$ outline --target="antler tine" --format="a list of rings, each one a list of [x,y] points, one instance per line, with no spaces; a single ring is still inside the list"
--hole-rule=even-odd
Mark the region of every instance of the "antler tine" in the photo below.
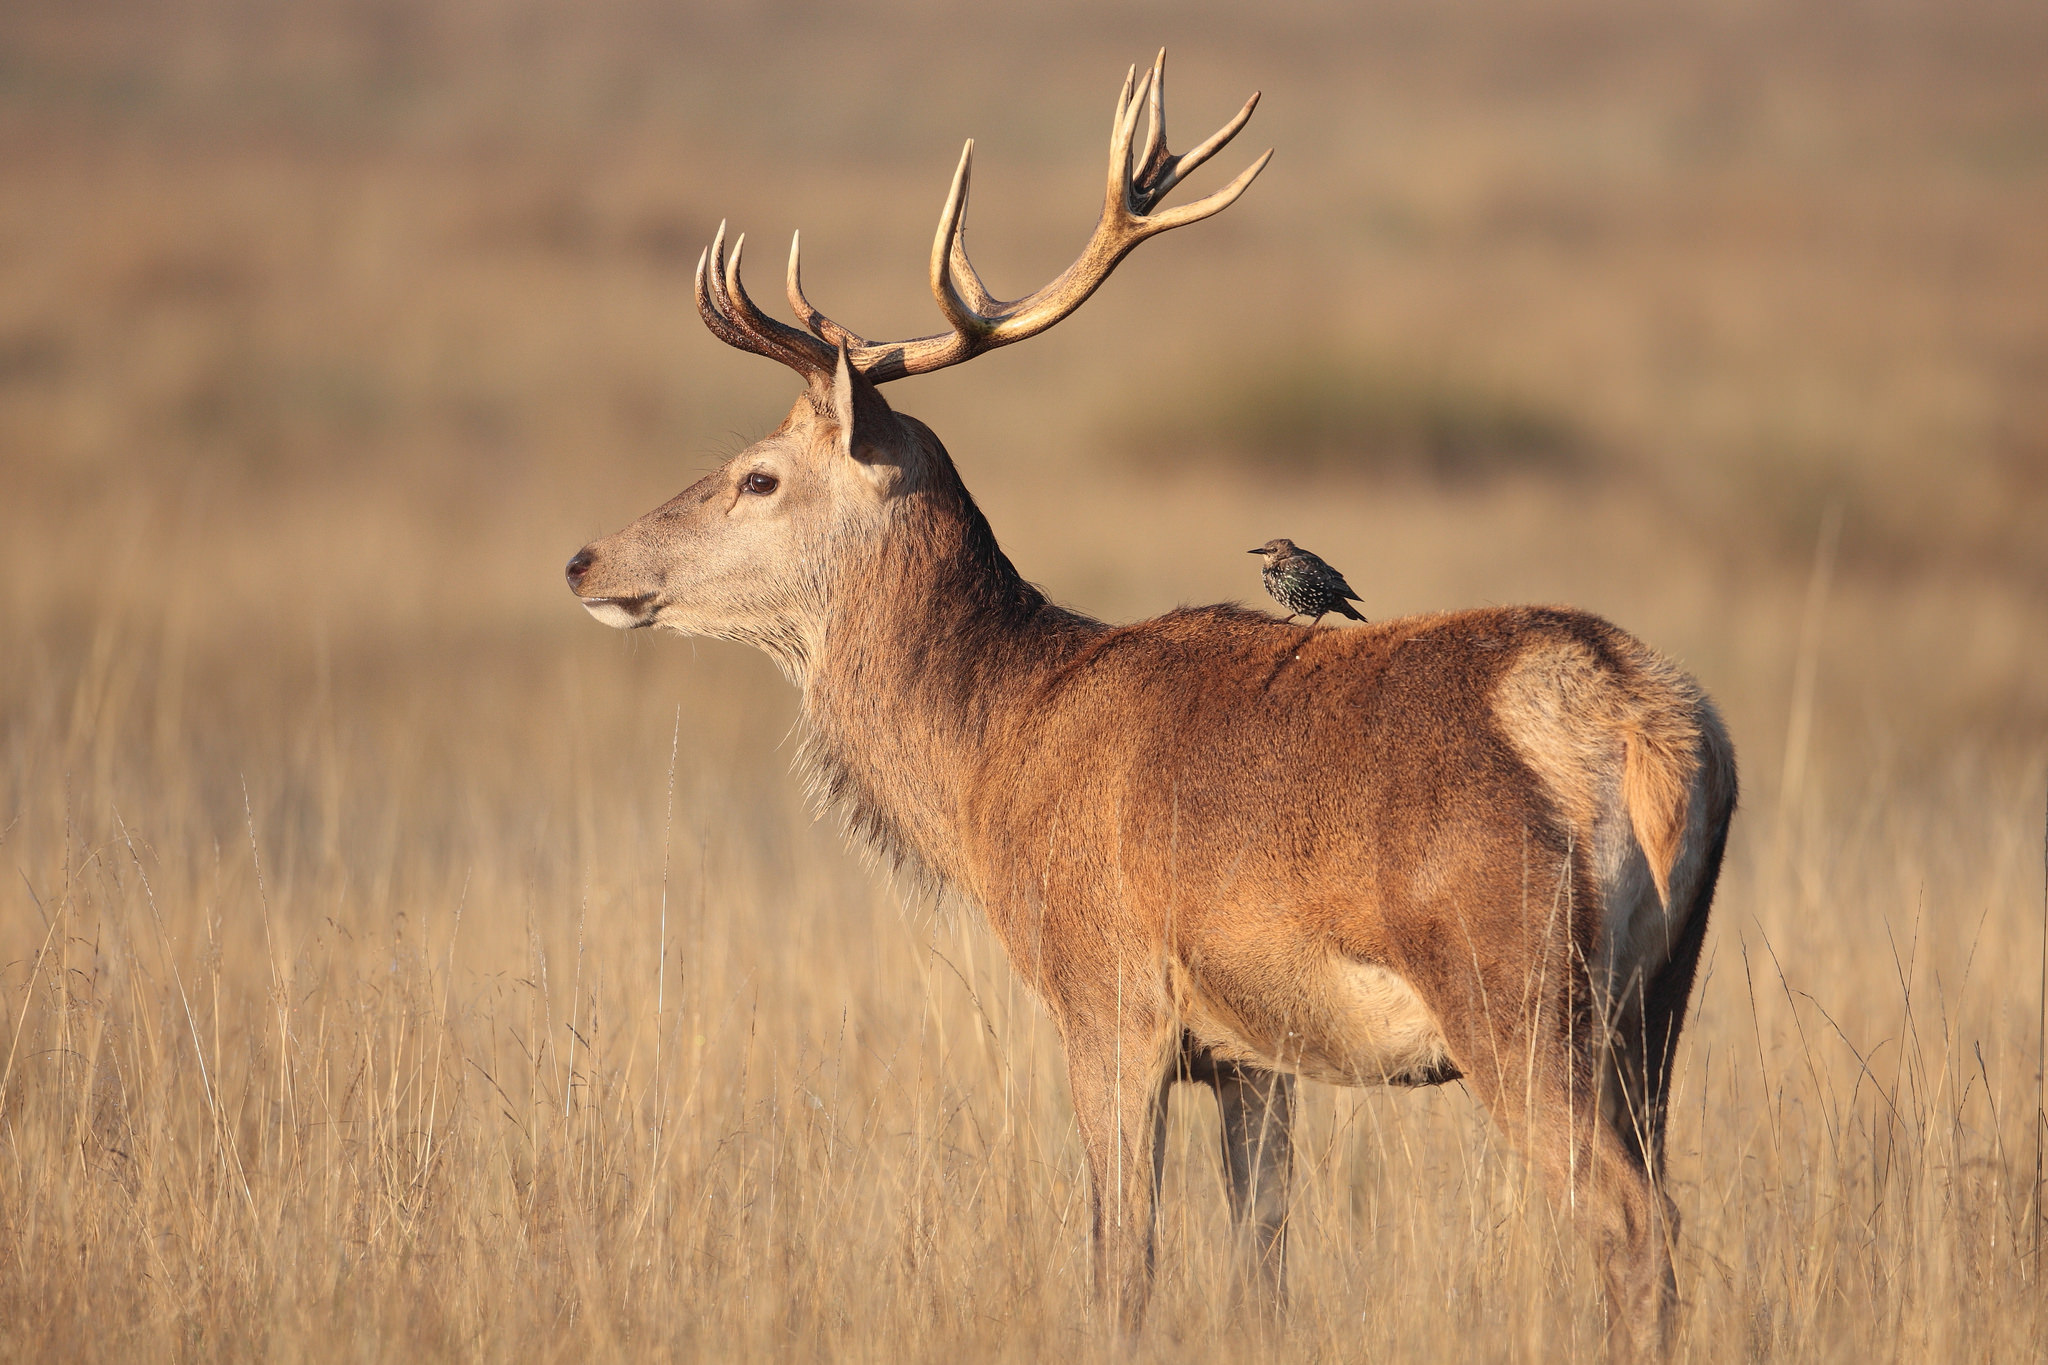
[[[1163,104],[1165,48],[1156,57],[1151,95],[1151,121],[1146,148],[1132,179],[1132,195],[1137,212],[1146,213],[1189,174],[1230,143],[1249,120],[1261,96],[1255,91],[1232,119],[1189,152],[1178,155],[1171,154],[1166,145]]]
[[[1133,96],[1137,68],[1133,64],[1127,71],[1116,105],[1112,121],[1111,133],[1113,145]]]
[[[1163,46],[1155,58],[1149,95],[1148,128],[1144,148],[1138,159],[1137,179],[1142,183],[1148,182],[1158,166],[1172,160],[1166,149],[1166,139],[1164,109],[1164,65],[1166,50]]]
[[[993,303],[967,258],[960,238],[970,191],[973,143],[970,138],[963,149],[935,234],[930,263],[930,282],[936,301],[959,339],[972,349],[991,329],[995,319],[988,315]],[[963,296],[961,273],[972,279],[976,299]],[[956,274],[955,257],[968,268]]]
[[[751,299],[744,289],[741,273],[744,233],[735,239],[731,256],[722,262],[723,268],[713,298],[725,322],[749,338],[746,348],[772,357],[807,376],[830,370],[836,359],[836,351],[815,337],[768,317]],[[722,232],[714,244],[711,262],[714,272],[718,271]]]
[[[964,242],[967,208],[971,190],[971,161],[974,143],[968,138],[955,174],[955,180],[942,213],[932,261],[933,285],[936,295],[941,287],[941,276],[974,315],[984,317],[1002,306],[986,287],[968,256]],[[946,255],[942,264],[939,254],[941,240],[945,242]],[[949,309],[948,300],[942,295],[939,300],[942,311]]]
[[[725,270],[724,293],[727,307],[741,325],[788,354],[793,367],[807,370],[812,367],[830,368],[835,358],[834,348],[822,345],[819,339],[769,317],[751,300],[742,283],[741,262],[745,237],[742,233],[736,240]]]
[[[709,304],[720,317],[730,321],[720,296],[724,268],[725,252],[724,240],[728,224],[727,220],[721,219],[712,243],[705,253],[700,254],[700,278],[704,276],[704,267],[708,266],[709,289],[706,297]]]
[[[1264,169],[1274,155],[1270,148],[1225,187],[1198,201],[1155,215],[1148,215],[1144,221],[1144,230],[1140,239],[1208,218],[1228,207],[1235,202]]]
[[[787,297],[796,316],[815,335],[835,347],[863,348],[873,344],[826,316],[808,301],[802,290],[800,260],[800,232],[793,234],[786,281]]]
[[[712,246],[701,252],[695,273],[695,295],[700,314],[710,331],[727,345],[780,359],[753,342],[730,318],[723,307],[718,279],[723,267],[723,240],[725,225],[722,221]]]
[[[1113,130],[1109,161],[1106,215],[1112,204],[1127,212],[1140,212],[1131,201],[1132,176],[1131,153],[1138,118],[1143,108],[1143,99],[1148,93],[1155,72],[1148,69],[1135,90],[1131,91],[1127,80],[1126,96],[1119,103],[1120,115]]]
[[[1261,97],[1260,92],[1254,92],[1234,117],[1215,133],[1187,153],[1167,158],[1164,179],[1155,187],[1148,187],[1154,202],[1229,143],[1248,122]]]

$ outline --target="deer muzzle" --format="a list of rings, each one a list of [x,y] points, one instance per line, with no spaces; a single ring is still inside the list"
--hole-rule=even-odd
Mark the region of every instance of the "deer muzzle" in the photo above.
[[[604,574],[597,572],[598,562],[593,546],[585,546],[572,557],[565,569],[565,578],[570,589],[589,613],[601,623],[621,629],[641,628],[653,624],[653,594],[621,595],[605,593]]]

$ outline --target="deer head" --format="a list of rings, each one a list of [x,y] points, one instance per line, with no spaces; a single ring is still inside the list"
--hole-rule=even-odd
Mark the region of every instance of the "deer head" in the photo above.
[[[873,558],[917,511],[949,508],[979,524],[942,445],[920,422],[894,413],[877,389],[883,382],[947,367],[1043,331],[1077,309],[1131,250],[1148,237],[1212,216],[1233,203],[1270,160],[1270,149],[1226,187],[1193,204],[1155,212],[1169,190],[1231,140],[1253,114],[1256,93],[1226,125],[1187,154],[1174,155],[1165,147],[1163,49],[1151,70],[1127,73],[1113,116],[1104,206],[1097,227],[1079,257],[1055,279],[1022,299],[999,301],[985,287],[962,244],[974,143],[964,148],[935,235],[930,264],[931,288],[950,329],[906,341],[872,342],[820,313],[802,293],[798,239],[793,239],[787,274],[787,298],[806,331],[768,317],[749,297],[741,280],[742,235],[726,253],[724,224],[698,263],[695,282],[699,311],[710,330],[729,345],[777,360],[803,376],[806,389],[778,429],[630,527],[579,550],[566,567],[569,586],[596,619],[621,628],[660,626],[682,633],[737,639],[762,647],[801,682],[818,655],[838,584]],[[1150,119],[1142,150],[1133,148],[1139,113],[1149,105]]]

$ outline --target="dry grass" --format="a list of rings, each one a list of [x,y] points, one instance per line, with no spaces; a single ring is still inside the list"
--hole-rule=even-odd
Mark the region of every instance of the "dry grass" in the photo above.
[[[896,897],[803,811],[785,768],[795,704],[763,660],[725,648],[615,637],[580,618],[554,576],[573,547],[663,498],[788,401],[785,378],[704,338],[687,301],[696,245],[725,211],[767,240],[801,220],[818,298],[872,331],[923,330],[922,247],[960,133],[980,136],[976,252],[1000,288],[1052,270],[1084,229],[1110,72],[1169,35],[1182,138],[1260,83],[1271,178],[1216,225],[1150,247],[1058,335],[899,395],[946,435],[1014,557],[1062,598],[1111,617],[1255,591],[1241,547],[1284,533],[1331,555],[1381,614],[1484,600],[1567,599],[1607,613],[1689,662],[1728,711],[1747,779],[1673,1134],[1687,1359],[2042,1359],[2048,1333],[2039,1184],[2043,774],[2048,771],[2048,337],[2038,225],[2048,207],[2047,26],[2036,6],[1504,7],[1466,26],[1438,7],[1107,15],[1052,10],[934,26],[911,9],[743,17],[673,8],[189,4],[106,11],[15,6],[0,21],[0,780],[0,1355],[9,1358],[1112,1358],[1087,1298],[1082,1173],[1054,1037],[968,914]],[[1189,1091],[1171,1140],[1159,1297],[1140,1356],[1593,1360],[1600,1317],[1586,1256],[1457,1088],[1417,1094],[1311,1093],[1294,1231],[1294,1312],[1274,1328],[1236,1321],[1207,1101]],[[1513,394],[1599,454],[1592,472],[1379,481],[1335,467],[1119,461],[1130,423],[1191,386],[1228,407],[1317,337],[1463,395]],[[1008,60],[934,67],[932,49]]]

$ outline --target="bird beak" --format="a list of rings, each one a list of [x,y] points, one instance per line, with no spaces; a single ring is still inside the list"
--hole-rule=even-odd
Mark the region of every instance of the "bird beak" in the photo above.
[[[1262,548],[1255,548],[1246,552],[1248,553],[1253,554],[1263,554],[1267,552]]]

